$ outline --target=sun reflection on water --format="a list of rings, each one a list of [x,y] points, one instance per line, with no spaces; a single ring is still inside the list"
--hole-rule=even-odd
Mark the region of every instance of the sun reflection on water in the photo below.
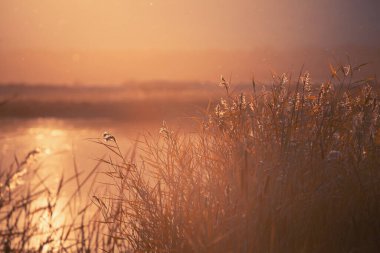
[[[129,133],[131,139],[136,136],[142,125],[137,125],[133,128],[123,126],[116,130],[109,126],[114,122],[103,125],[92,122],[80,125],[73,125],[71,121],[48,119],[39,119],[37,120],[22,120],[5,122],[0,133],[0,162],[6,168],[16,160],[20,161],[27,156],[26,170],[21,170],[15,174],[12,187],[14,189],[33,187],[38,191],[45,190],[42,194],[33,199],[32,210],[40,210],[37,215],[31,218],[37,228],[38,232],[33,242],[37,246],[44,242],[49,236],[53,243],[49,243],[49,248],[44,246],[41,252],[54,252],[54,248],[58,248],[63,243],[71,243],[68,241],[62,242],[63,229],[74,222],[76,227],[80,227],[78,215],[82,215],[85,208],[85,214],[84,219],[92,218],[97,208],[91,205],[91,198],[88,197],[101,188],[91,189],[92,181],[97,173],[91,174],[97,163],[96,159],[105,154],[102,145],[96,145],[87,139],[94,137],[101,137],[104,129],[109,130],[117,136],[118,142],[127,150],[132,141],[128,141],[125,133]],[[65,182],[61,192],[57,196],[57,190],[61,182]],[[78,190],[78,186],[82,184],[91,175],[91,179]]]
[[[41,245],[48,237],[53,241],[45,246],[42,252],[52,252],[55,248],[59,248],[61,241],[61,235],[60,231],[64,228],[65,223],[67,219],[66,214],[62,209],[64,199],[55,200],[55,206],[45,209],[35,222],[38,224],[38,228],[40,236],[35,237],[35,246]],[[48,207],[54,200],[47,198],[40,198],[35,201],[33,209],[35,209]]]

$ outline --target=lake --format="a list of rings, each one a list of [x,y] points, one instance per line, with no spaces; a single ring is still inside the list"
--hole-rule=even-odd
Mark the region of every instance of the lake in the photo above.
[[[40,152],[36,159],[36,166],[42,166],[38,173],[41,178],[49,176],[49,182],[53,185],[58,182],[62,174],[69,177],[75,174],[75,162],[79,171],[82,171],[81,178],[92,169],[97,163],[97,159],[99,159],[108,151],[101,145],[90,141],[95,138],[102,140],[103,133],[106,131],[114,135],[123,152],[127,153],[133,146],[135,140],[142,134],[149,132],[153,134],[158,134],[162,121],[139,121],[133,122],[117,121],[110,119],[88,119],[84,120],[74,119],[44,118],[39,118],[35,119],[5,119],[1,120],[0,148],[1,166],[6,169],[15,160],[22,161],[30,151],[37,150]],[[177,120],[170,120],[173,126],[184,128],[185,126]]]

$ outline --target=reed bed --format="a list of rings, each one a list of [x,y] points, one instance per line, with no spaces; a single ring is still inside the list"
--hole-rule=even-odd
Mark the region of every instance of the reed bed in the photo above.
[[[347,66],[331,67],[331,78],[320,85],[312,84],[309,72],[303,72],[293,81],[289,74],[273,75],[272,85],[257,85],[253,79],[251,90],[236,92],[228,81],[221,77],[220,87],[225,90],[225,96],[210,104],[199,122],[198,130],[188,134],[171,128],[164,122],[158,134],[146,133],[137,140],[134,147],[125,155],[115,136],[105,131],[103,138],[90,140],[105,148],[109,153],[86,175],[75,166],[75,175],[66,179],[63,175],[54,190],[45,185],[47,178],[38,177],[39,166],[34,161],[40,150],[31,151],[21,162],[16,157],[8,170],[0,170],[0,242],[1,252],[233,252],[380,252],[380,106],[375,79],[355,80],[355,75],[362,66]],[[81,196],[85,184],[97,184],[102,186],[101,191]],[[68,184],[76,184],[76,190],[70,195],[63,198],[62,193]],[[59,219],[62,212],[69,214],[65,220]],[[38,178],[38,184],[32,183],[30,178]]]
[[[137,141],[135,150],[126,157],[121,151],[116,137],[108,133],[104,133],[104,141],[97,142],[111,152],[109,158],[101,160],[107,168],[104,172],[110,181],[108,194],[96,196],[94,201],[101,211],[109,232],[122,251],[141,252],[380,252],[380,160],[379,101],[375,79],[354,80],[355,73],[363,66],[331,67],[331,78],[320,85],[312,84],[309,73],[302,71],[294,82],[288,74],[274,75],[272,85],[259,87],[253,79],[251,90],[240,93],[233,92],[230,84],[222,76],[220,85],[226,92],[225,96],[209,106],[197,132],[189,134],[174,131],[164,122],[159,135],[147,133]]]

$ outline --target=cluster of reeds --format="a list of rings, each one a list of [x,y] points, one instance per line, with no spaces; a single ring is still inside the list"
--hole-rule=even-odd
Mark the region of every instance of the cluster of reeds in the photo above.
[[[274,76],[272,85],[258,87],[253,80],[251,91],[234,94],[229,83],[222,77],[221,85],[226,89],[226,95],[210,108],[198,132],[185,134],[170,129],[164,122],[159,135],[147,134],[136,144],[136,148],[129,157],[123,155],[115,137],[108,133],[104,135],[105,142],[98,141],[110,151],[110,158],[101,160],[108,166],[105,174],[110,178],[108,194],[94,197],[94,202],[99,206],[110,234],[120,249],[136,252],[378,252],[380,248],[380,105],[374,81],[369,79],[354,82],[354,74],[361,66],[356,67],[349,65],[338,68],[331,67],[331,79],[319,86],[311,83],[309,72],[302,72],[294,83],[288,75]]]
[[[49,186],[50,177],[41,177],[39,171],[45,168],[38,163],[38,156],[41,156],[41,150],[37,149],[28,153],[24,159],[20,160],[15,157],[9,168],[1,168],[0,173],[0,252],[8,253],[16,252],[95,252],[112,251],[116,246],[107,234],[103,223],[98,222],[100,218],[98,210],[92,207],[91,199],[86,196],[86,200],[80,196],[81,188],[94,178],[97,167],[88,173],[84,179],[80,181],[81,171],[76,170],[76,174],[66,179],[62,176],[54,187]]]

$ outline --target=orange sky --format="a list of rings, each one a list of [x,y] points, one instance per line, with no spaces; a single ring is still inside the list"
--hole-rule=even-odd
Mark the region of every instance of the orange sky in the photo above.
[[[294,0],[279,1],[271,0],[195,0],[189,1],[173,0],[5,0],[0,2],[0,82],[91,83],[119,83],[131,80],[169,79],[176,80],[213,80],[213,75],[217,79],[221,72],[227,75],[231,73],[239,80],[249,79],[252,69],[269,69],[277,66],[275,55],[277,51],[290,51],[299,48],[328,50],[341,45],[359,45],[370,47],[379,44],[380,29],[379,20],[376,10],[380,9],[379,1],[372,0],[312,0],[308,1]],[[289,68],[308,60],[306,56],[293,62],[286,62]]]

